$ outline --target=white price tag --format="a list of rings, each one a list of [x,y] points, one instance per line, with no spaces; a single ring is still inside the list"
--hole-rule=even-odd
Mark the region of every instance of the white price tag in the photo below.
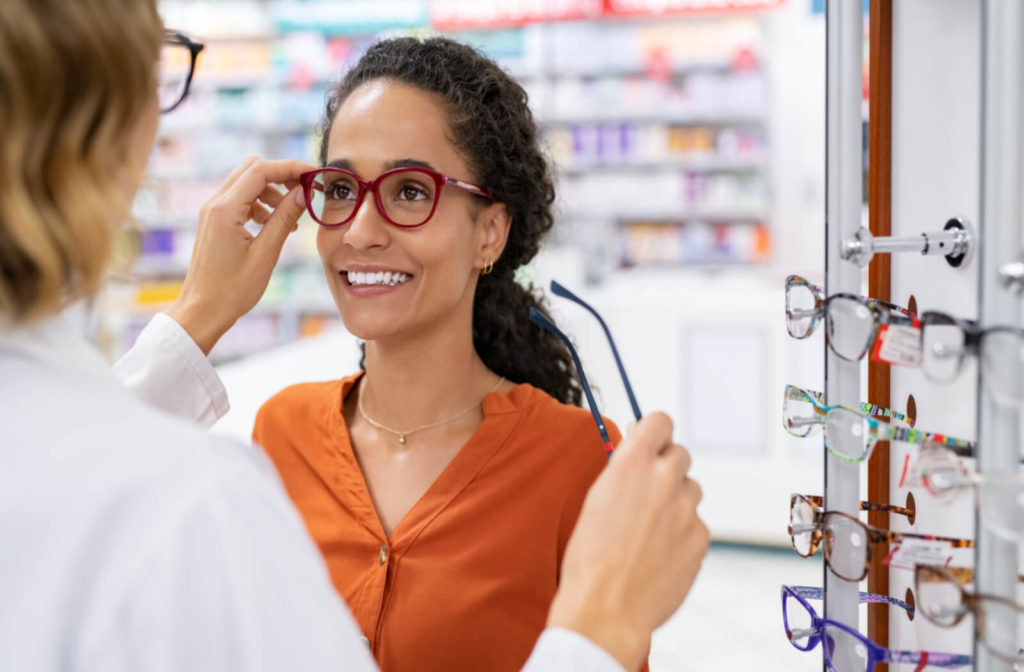
[[[906,538],[901,543],[893,545],[885,563],[891,567],[914,570],[917,564],[925,564],[947,566],[952,559],[952,548],[948,542],[910,538]]]
[[[872,356],[874,360],[889,364],[912,367],[920,367],[922,359],[921,332],[919,328],[903,325],[882,325],[879,330]]]

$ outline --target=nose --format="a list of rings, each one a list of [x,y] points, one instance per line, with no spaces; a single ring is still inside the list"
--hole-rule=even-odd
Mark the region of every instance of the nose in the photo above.
[[[375,247],[386,247],[390,241],[389,225],[379,210],[376,201],[374,192],[367,190],[357,208],[355,215],[351,221],[344,227],[344,243],[348,246],[358,250],[369,249]]]

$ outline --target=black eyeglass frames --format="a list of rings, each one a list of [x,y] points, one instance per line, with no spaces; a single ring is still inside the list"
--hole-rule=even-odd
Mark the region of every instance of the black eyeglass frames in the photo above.
[[[203,51],[205,45],[191,39],[182,33],[175,31],[166,31],[159,58],[158,69],[158,99],[161,113],[167,113],[177,108],[186,97],[190,89],[199,53]]]

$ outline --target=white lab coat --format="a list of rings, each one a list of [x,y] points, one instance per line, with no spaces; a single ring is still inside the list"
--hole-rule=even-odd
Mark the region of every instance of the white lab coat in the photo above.
[[[111,372],[97,352],[61,319],[13,332],[0,332],[0,671],[38,671],[277,670],[376,670],[355,623],[334,590],[322,560],[268,460],[259,449],[216,438],[139,400],[143,399],[177,415],[208,426],[227,410],[227,396],[213,368],[180,326],[161,315],[142,333],[134,350]],[[621,666],[587,639],[566,630],[549,630],[543,634],[526,668],[535,672],[562,670],[621,672]],[[128,393],[117,377],[129,384],[137,396]]]

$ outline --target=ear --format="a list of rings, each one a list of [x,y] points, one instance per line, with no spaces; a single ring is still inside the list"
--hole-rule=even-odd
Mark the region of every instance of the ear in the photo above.
[[[511,223],[505,203],[494,203],[482,210],[479,215],[478,222],[478,240],[477,265],[481,270],[489,264],[494,264],[500,257],[507,243]]]

